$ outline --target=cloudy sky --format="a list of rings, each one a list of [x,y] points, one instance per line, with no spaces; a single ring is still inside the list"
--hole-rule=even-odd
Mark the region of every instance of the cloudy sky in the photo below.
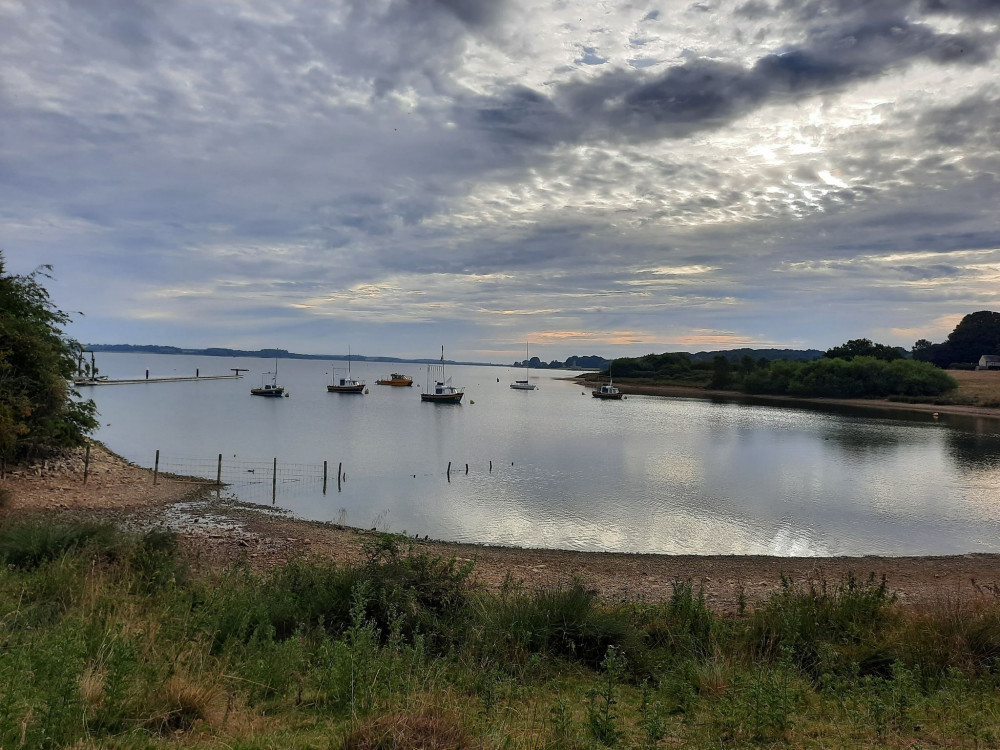
[[[579,353],[615,356],[742,347],[826,348],[860,336],[908,348],[918,337],[941,341],[965,313],[1000,308],[1000,8],[999,0],[586,0],[147,0],[0,0],[0,242],[9,272],[24,273],[45,262],[55,267],[49,289],[60,308],[81,312],[68,331],[82,342],[285,348],[293,351],[427,357],[445,345],[448,358],[506,362],[523,357],[524,341],[545,361]]]

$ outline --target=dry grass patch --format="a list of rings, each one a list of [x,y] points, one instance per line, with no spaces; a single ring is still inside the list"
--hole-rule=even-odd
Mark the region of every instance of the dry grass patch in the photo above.
[[[981,406],[994,407],[1000,407],[1000,371],[975,371],[949,370],[948,374],[955,378],[959,385],[958,389],[954,392],[954,396],[962,401]]]
[[[344,750],[457,750],[478,747],[478,743],[473,740],[456,717],[437,711],[424,711],[416,714],[396,713],[375,717],[364,722],[348,733],[343,745]]]
[[[201,723],[206,724],[210,727],[216,727],[221,723],[225,713],[226,703],[224,691],[217,685],[199,684],[182,675],[175,675],[164,684],[151,699],[153,711],[145,723],[147,727],[164,735],[179,732],[189,732]]]

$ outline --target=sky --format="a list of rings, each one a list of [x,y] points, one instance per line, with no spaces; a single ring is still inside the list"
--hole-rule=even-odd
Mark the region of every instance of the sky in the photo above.
[[[434,358],[505,363],[530,354],[547,361],[575,355],[636,356],[652,352],[758,348],[828,348],[857,337],[909,348],[919,338],[942,341],[964,314],[1000,306],[1000,0],[722,0],[649,2],[618,0],[211,0],[0,0],[0,244],[8,274],[53,266],[47,286],[57,307],[76,313],[65,331],[84,343],[287,349],[296,352]]]

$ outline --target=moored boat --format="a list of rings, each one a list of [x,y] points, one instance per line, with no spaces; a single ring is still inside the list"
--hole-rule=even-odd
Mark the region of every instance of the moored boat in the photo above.
[[[274,371],[262,373],[262,385],[258,388],[251,388],[251,395],[269,397],[281,397],[285,395],[285,391],[284,387],[277,384],[277,374],[278,364],[276,358]],[[272,376],[270,383],[266,383],[265,379],[268,374]]]
[[[390,377],[376,380],[376,385],[382,385],[402,387],[412,386],[413,382],[412,378],[406,375],[398,373],[391,373]]]
[[[327,385],[327,392],[354,394],[363,394],[365,390],[365,385],[364,381],[354,379],[351,375],[351,357],[349,348],[347,375],[338,379],[336,376],[337,369],[334,370],[334,382]]]
[[[435,380],[433,388],[427,386],[421,394],[421,401],[426,402],[452,404],[459,404],[464,396],[464,389],[451,386],[451,378],[445,378],[444,354],[442,345],[441,358],[441,378]],[[430,366],[428,366],[428,381],[430,374]]]
[[[619,400],[623,398],[623,393],[609,381],[607,384],[602,384],[599,389],[592,390],[592,396],[601,399],[608,399]]]
[[[526,341],[526,355],[525,362],[526,376],[524,380],[517,380],[510,384],[509,388],[517,390],[531,391],[536,389],[536,385],[529,382],[529,376],[530,368],[528,356],[528,345]]]

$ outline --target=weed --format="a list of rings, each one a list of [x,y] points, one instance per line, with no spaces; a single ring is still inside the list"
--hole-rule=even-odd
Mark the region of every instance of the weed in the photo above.
[[[619,725],[620,721],[616,707],[618,701],[616,696],[625,666],[625,660],[613,646],[608,648],[606,656],[602,663],[603,674],[598,685],[586,692],[590,701],[587,707],[588,728],[592,737],[602,743],[609,746],[615,745],[623,733]]]
[[[56,559],[70,551],[92,545],[97,549],[105,551],[116,548],[120,540],[119,532],[110,524],[54,524],[37,521],[27,521],[0,529],[0,560],[9,565],[24,569],[35,568],[49,561]]]
[[[752,615],[749,631],[756,654],[770,658],[781,652],[788,652],[796,664],[815,677],[838,665],[829,662],[849,661],[859,646],[874,641],[873,633],[888,622],[890,615],[889,607],[896,599],[889,591],[885,578],[876,583],[874,573],[865,581],[859,581],[852,573],[833,590],[829,590],[825,581],[810,584],[807,590],[796,589],[788,578],[782,577],[782,590]]]

